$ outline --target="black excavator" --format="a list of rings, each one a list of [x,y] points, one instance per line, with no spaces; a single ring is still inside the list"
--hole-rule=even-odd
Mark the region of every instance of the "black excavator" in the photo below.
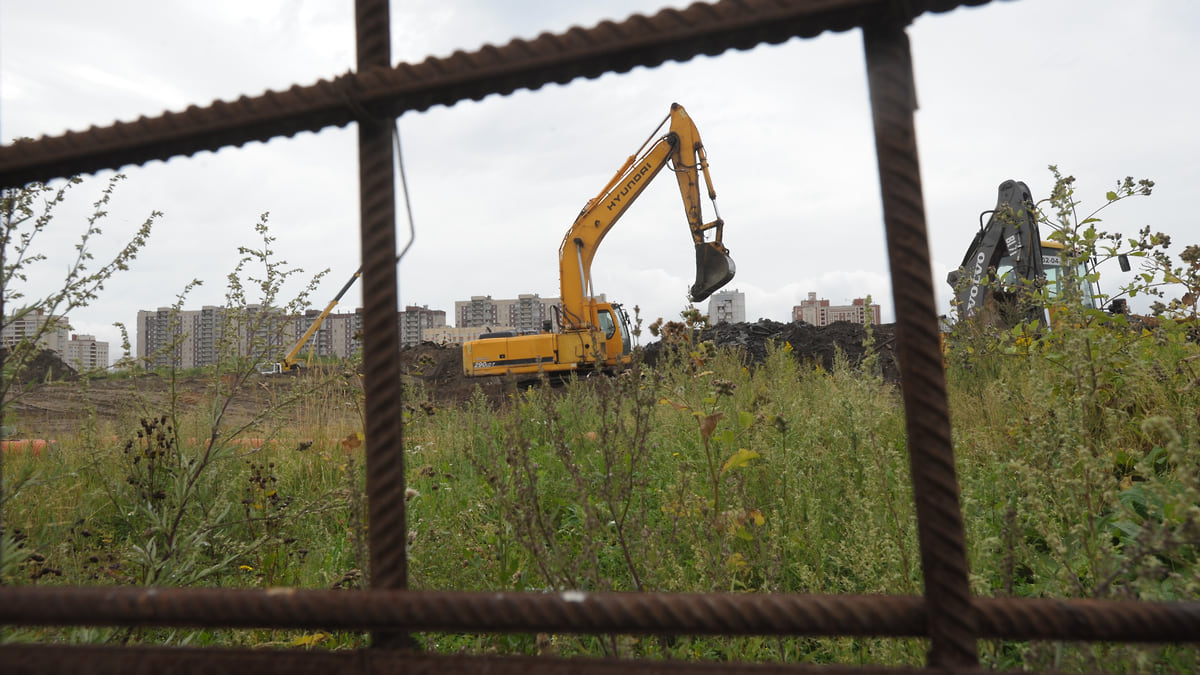
[[[1048,282],[1057,283],[1062,269],[1064,247],[1058,242],[1042,240],[1034,201],[1026,184],[1015,180],[1007,180],[999,185],[997,203],[986,224],[977,232],[958,269],[950,272],[946,280],[955,291],[955,303],[959,320],[982,320],[1008,327],[1023,321],[1045,321],[1045,309],[1032,291]],[[1084,294],[1090,300],[1092,292]]]
[[[981,320],[1007,329],[1023,321],[1039,321],[1044,326],[1051,326],[1054,320],[1034,290],[1045,288],[1052,299],[1064,293],[1063,283],[1071,283],[1079,300],[1085,307],[1098,308],[1100,295],[1088,277],[1095,271],[1094,261],[1076,259],[1062,242],[1041,239],[1038,212],[1026,183],[1008,179],[999,185],[997,204],[986,222],[976,234],[959,268],[950,272],[946,280],[955,291],[955,304],[959,320]],[[1122,312],[1123,300],[1117,300],[1105,309],[1110,313]],[[1130,271],[1129,260],[1123,255],[1117,257],[1123,271]]]

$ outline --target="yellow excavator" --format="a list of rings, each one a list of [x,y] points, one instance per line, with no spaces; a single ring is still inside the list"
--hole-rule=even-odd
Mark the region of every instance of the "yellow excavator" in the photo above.
[[[597,369],[607,370],[629,361],[632,346],[627,315],[619,304],[598,301],[591,284],[591,263],[603,238],[658,174],[668,165],[676,177],[696,254],[696,279],[689,291],[689,300],[699,302],[730,282],[736,269],[722,240],[724,223],[717,210],[705,149],[693,120],[681,105],[673,102],[669,114],[634,154],[630,156],[597,196],[588,201],[564,237],[559,252],[561,295],[555,318],[548,321],[541,333],[518,335],[511,331],[490,332],[463,344],[463,370],[467,376],[548,374]],[[702,174],[713,207],[716,220],[706,223],[702,219],[699,181]],[[669,123],[668,132],[658,137],[659,130]]]
[[[259,365],[258,370],[260,374],[267,375],[287,373],[295,373],[303,366],[303,362],[299,359],[299,354],[352,285],[361,275],[362,270],[361,266],[345,284],[333,299],[286,354],[281,361]]]

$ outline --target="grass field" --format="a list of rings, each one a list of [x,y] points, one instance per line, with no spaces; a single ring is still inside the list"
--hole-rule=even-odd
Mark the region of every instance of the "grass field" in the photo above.
[[[920,594],[923,584],[899,390],[877,375],[878,364],[837,362],[831,370],[800,363],[778,344],[763,365],[748,370],[733,353],[689,344],[655,367],[516,394],[499,407],[482,396],[456,405],[437,403],[418,385],[407,388],[404,450],[408,473],[410,586],[421,589],[608,590]],[[1196,558],[1200,532],[1197,468],[1200,457],[1200,349],[1180,335],[1079,328],[1036,340],[963,339],[950,345],[947,376],[974,594],[986,596],[1195,600],[1200,583]],[[232,426],[218,414],[229,391],[214,386],[202,400],[141,410],[132,400],[125,423],[96,423],[39,454],[12,451],[3,456],[4,584],[137,584],[239,587],[361,588],[367,583],[362,425],[358,392],[333,371],[296,395],[265,402],[261,416]],[[606,636],[426,634],[418,637],[428,650],[855,664],[924,664],[921,640]],[[1193,648],[984,642],[980,654],[988,667],[1188,671],[1200,664]],[[3,640],[344,647],[365,644],[365,635],[286,632],[5,627]]]

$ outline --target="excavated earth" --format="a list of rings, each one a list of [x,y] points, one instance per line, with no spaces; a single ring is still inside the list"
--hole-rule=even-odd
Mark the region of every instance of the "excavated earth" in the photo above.
[[[781,345],[785,342],[791,345],[793,357],[801,362],[819,365],[827,370],[832,370],[836,354],[840,351],[851,364],[859,364],[867,354],[867,334],[864,326],[841,321],[821,328],[801,322],[783,323],[762,319],[754,323],[721,324],[701,331],[697,339],[738,350],[748,367],[760,364],[766,359],[771,343]],[[412,382],[418,383],[433,400],[442,404],[453,404],[469,400],[478,391],[492,402],[499,402],[519,388],[520,383],[510,378],[467,378],[462,373],[461,350],[457,345],[443,346],[427,343],[402,351],[402,367]],[[895,356],[895,324],[882,324],[874,327],[873,351],[879,354],[880,372],[887,382],[899,383],[899,371]],[[644,346],[646,363],[652,366],[662,357],[663,345],[657,341]]]
[[[86,416],[93,415],[101,422],[127,422],[134,402],[143,410],[166,409],[173,394],[182,406],[202,404],[214,384],[206,377],[195,376],[179,378],[174,382],[153,373],[134,377],[82,379],[51,356],[41,356],[34,369],[23,376],[25,384],[12,389],[21,393],[7,403],[5,433],[10,438],[61,438],[75,433]],[[753,323],[722,324],[700,331],[699,340],[713,342],[716,346],[737,349],[748,366],[760,364],[766,357],[771,344],[789,343],[794,359],[831,369],[839,351],[851,363],[859,363],[867,354],[867,333],[863,325],[841,322],[822,327],[801,323],[781,323],[763,319]],[[520,385],[511,378],[466,378],[462,373],[461,349],[456,345],[442,346],[428,343],[402,350],[401,367],[409,385],[419,388],[438,405],[454,405],[470,400],[478,392],[494,404],[502,401]],[[229,415],[234,419],[247,419],[290,388],[305,385],[307,375],[296,376],[257,376],[232,399]],[[884,380],[895,383],[899,381],[899,371],[895,360],[895,324],[876,325],[871,349],[876,352]],[[652,366],[661,356],[663,347],[660,341],[645,345],[645,361]]]

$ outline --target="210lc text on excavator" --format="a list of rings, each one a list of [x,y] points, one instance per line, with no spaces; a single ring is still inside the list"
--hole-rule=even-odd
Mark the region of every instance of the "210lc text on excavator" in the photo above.
[[[511,331],[496,331],[463,344],[463,368],[466,376],[554,373],[594,369],[609,370],[629,360],[632,347],[628,318],[620,304],[598,301],[592,287],[591,267],[596,251],[608,232],[661,171],[669,166],[677,181],[696,254],[696,279],[687,296],[695,303],[705,299],[732,280],[736,269],[722,240],[724,222],[716,210],[715,193],[709,173],[706,153],[696,126],[683,107],[674,102],[668,116],[637,151],[631,155],[600,192],[587,202],[567,232],[559,249],[560,302],[555,315],[539,333],[518,335]],[[705,224],[702,217],[699,180],[702,174],[716,219]],[[669,123],[668,132],[656,138],[660,128]]]

